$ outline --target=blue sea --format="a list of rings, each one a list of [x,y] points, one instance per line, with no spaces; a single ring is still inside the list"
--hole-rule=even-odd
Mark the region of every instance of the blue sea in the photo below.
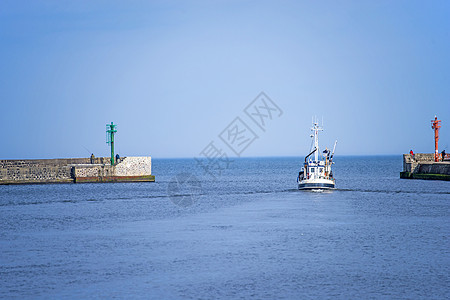
[[[0,298],[14,299],[119,298],[144,299],[450,299],[450,182],[400,179],[398,174],[402,169],[402,156],[342,157],[336,156],[334,168],[337,189],[329,192],[306,192],[296,190],[296,178],[302,162],[301,157],[279,158],[236,158],[225,168],[208,173],[193,159],[153,159],[154,183],[65,184],[0,186]]]

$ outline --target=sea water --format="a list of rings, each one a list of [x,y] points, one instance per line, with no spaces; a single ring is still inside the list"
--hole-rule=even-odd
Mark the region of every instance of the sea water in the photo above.
[[[176,299],[363,299],[377,298],[450,299],[450,242],[450,182],[399,179],[403,159],[399,156],[383,157],[336,157],[333,170],[337,189],[329,192],[314,192],[298,191],[296,180],[303,158],[248,158],[232,159],[225,168],[202,168],[195,159],[153,159],[153,173],[156,177],[156,183],[19,185],[0,186],[0,298],[111,298]]]

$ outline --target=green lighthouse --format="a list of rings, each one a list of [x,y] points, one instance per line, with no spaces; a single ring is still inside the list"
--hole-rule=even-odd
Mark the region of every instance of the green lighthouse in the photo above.
[[[116,129],[117,125],[114,125],[112,121],[111,124],[107,124],[106,127],[106,140],[107,144],[110,144],[111,148],[111,165],[114,165],[115,161],[114,160],[114,135],[117,131]]]

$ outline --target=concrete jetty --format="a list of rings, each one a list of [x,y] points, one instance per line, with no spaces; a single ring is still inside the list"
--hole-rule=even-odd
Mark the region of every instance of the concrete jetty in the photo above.
[[[102,182],[155,182],[155,176],[151,175],[151,157],[127,157],[121,158],[119,162],[112,165],[110,157],[88,158],[52,159],[22,160],[0,160],[0,185],[5,184],[30,184],[53,183],[79,183]]]
[[[400,178],[409,179],[418,179],[439,180],[443,180],[450,181],[450,161],[447,160],[442,162],[434,162],[434,153],[418,153],[413,155],[409,154],[403,154],[403,170],[400,174]]]

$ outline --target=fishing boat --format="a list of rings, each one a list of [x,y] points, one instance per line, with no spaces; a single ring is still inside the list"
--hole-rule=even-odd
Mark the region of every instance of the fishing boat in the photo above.
[[[326,148],[322,153],[322,157],[318,157],[320,152],[318,137],[319,131],[323,131],[323,127],[319,127],[317,120],[315,120],[311,129],[314,133],[310,135],[313,139],[313,143],[311,147],[311,152],[306,157],[297,179],[299,190],[314,190],[335,189],[335,181],[331,167],[333,163],[333,158],[337,142],[336,139],[332,152]]]

